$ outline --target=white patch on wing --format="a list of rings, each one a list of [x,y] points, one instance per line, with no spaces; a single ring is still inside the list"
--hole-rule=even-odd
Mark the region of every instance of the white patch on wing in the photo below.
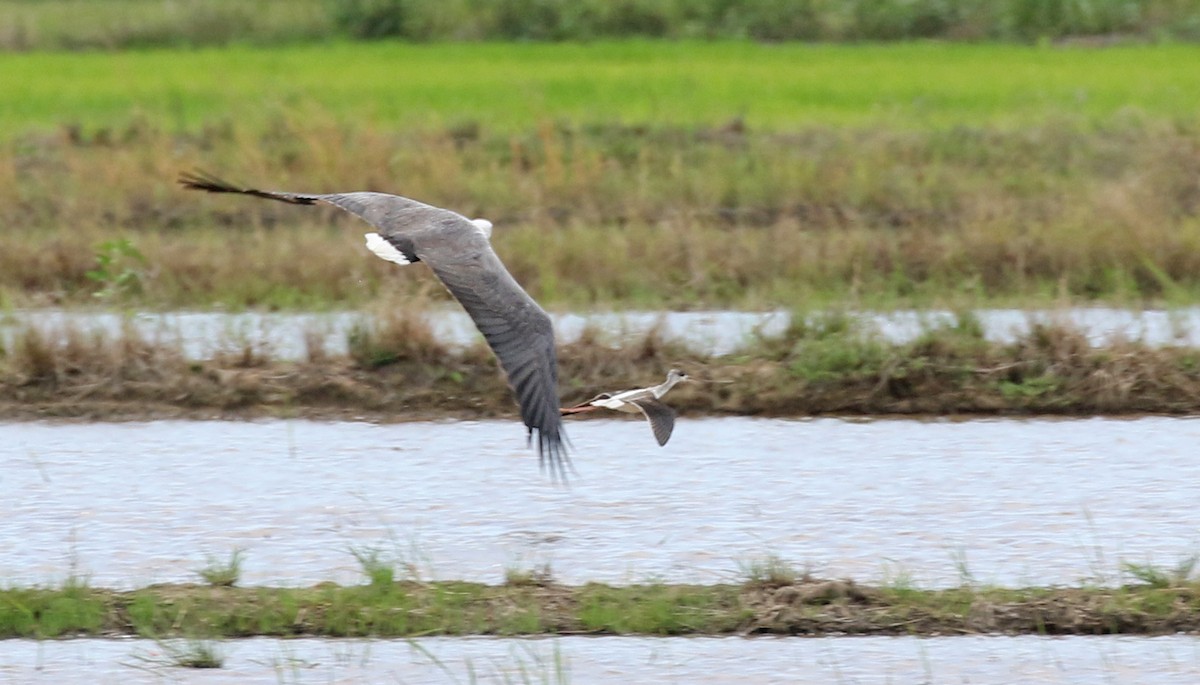
[[[477,218],[470,221],[484,236],[486,238],[490,239],[492,233],[493,223],[487,219]]]
[[[619,410],[627,403],[625,401],[615,398],[605,398],[596,400],[590,403],[591,405],[610,409]]]
[[[366,247],[377,256],[387,261],[393,262],[400,265],[407,265],[411,264],[404,254],[392,245],[385,239],[377,233],[372,232],[364,235],[366,239]]]

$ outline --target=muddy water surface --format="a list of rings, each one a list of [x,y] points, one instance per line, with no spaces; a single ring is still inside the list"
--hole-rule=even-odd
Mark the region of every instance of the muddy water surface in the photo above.
[[[918,421],[681,419],[667,448],[658,448],[644,423],[634,420],[592,420],[570,426],[578,477],[568,490],[541,477],[518,422],[333,423],[303,422],[0,423],[0,583],[59,583],[71,573],[88,575],[94,585],[123,588],[192,580],[207,556],[224,558],[233,548],[245,549],[244,584],[305,585],[327,580],[349,583],[362,579],[351,549],[376,549],[426,577],[500,582],[506,567],[549,563],[561,582],[734,581],[744,563],[771,552],[824,576],[945,586],[968,580],[1009,585],[1122,582],[1121,561],[1170,566],[1200,549],[1200,420],[1148,417],[1138,419]]]
[[[1192,685],[1200,680],[1200,638],[1185,636],[1150,638],[1114,637],[1019,637],[883,638],[683,638],[573,637],[530,640],[471,638],[365,641],[248,639],[216,645],[226,660],[223,669],[202,671],[168,667],[167,647],[145,640],[0,641],[0,683],[279,683],[396,683],[419,684],[464,683],[674,683],[703,685],[776,683],[901,684],[920,683],[1068,684],[1133,683],[1148,685]]]

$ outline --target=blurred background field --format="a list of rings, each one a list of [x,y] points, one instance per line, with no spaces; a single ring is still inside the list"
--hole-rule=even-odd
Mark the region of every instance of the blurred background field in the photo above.
[[[0,305],[27,306],[110,304],[138,308],[357,308],[389,292],[444,297],[425,274],[366,258],[357,223],[337,213],[182,192],[173,182],[178,172],[202,167],[251,185],[315,192],[366,189],[400,193],[496,221],[496,250],[534,296],[551,308],[789,308],[1082,304],[1175,305],[1193,302],[1200,283],[1200,48],[1190,43],[1200,4],[1193,2],[760,2],[571,3],[542,0],[427,2],[53,1],[0,3],[5,86],[0,101]]]
[[[5,0],[0,6],[0,46],[11,50],[170,47],[250,43],[263,45],[343,38],[366,39],[397,38],[414,41],[544,40],[583,41],[604,38],[744,38],[767,41],[879,41],[923,39],[1024,41],[1098,36],[1106,39],[1193,40],[1200,37],[1200,3],[1195,0],[546,0]]]

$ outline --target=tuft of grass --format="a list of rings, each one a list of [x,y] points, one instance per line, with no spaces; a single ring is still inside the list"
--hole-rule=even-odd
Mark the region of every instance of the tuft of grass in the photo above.
[[[1123,561],[1121,567],[1122,571],[1130,575],[1141,584],[1151,588],[1164,589],[1187,587],[1196,583],[1195,571],[1200,560],[1200,554],[1194,554],[1181,560],[1172,568],[1166,569],[1150,564],[1145,564]]]
[[[414,305],[412,301],[399,306],[377,306],[375,315],[356,324],[348,334],[348,346],[351,358],[359,365],[365,368],[376,368],[403,362],[430,362],[447,357],[451,353],[437,338],[426,316],[426,312],[419,298]]]
[[[219,669],[224,667],[225,659],[217,641],[193,638],[179,638],[181,639],[155,640],[159,652],[149,654],[143,653],[135,654],[135,658],[144,664],[145,671],[163,668]]]
[[[171,665],[182,668],[199,669],[218,669],[224,667],[225,657],[221,652],[217,642],[209,640],[186,640],[181,643],[165,643],[164,647],[168,661]]]
[[[401,565],[405,572],[404,580],[416,582],[420,580],[419,570],[414,563],[387,555],[378,547],[360,546],[352,546],[349,551],[358,563],[363,574],[367,580],[370,588],[384,590],[392,587],[397,581],[397,565]]]
[[[738,562],[739,568],[744,579],[743,582],[747,587],[768,588],[780,587],[794,584],[803,577],[809,575],[799,573],[794,566],[777,555],[769,554],[763,557]]]
[[[545,587],[555,584],[550,564],[548,562],[531,568],[522,568],[515,566],[509,566],[505,568],[504,577],[504,585],[511,587]]]
[[[240,580],[244,558],[244,549],[236,548],[230,552],[229,559],[223,562],[211,557],[207,557],[206,564],[203,568],[197,569],[196,573],[208,584],[217,587],[234,587]]]

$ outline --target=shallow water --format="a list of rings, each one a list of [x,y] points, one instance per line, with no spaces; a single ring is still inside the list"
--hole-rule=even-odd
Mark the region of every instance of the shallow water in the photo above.
[[[226,659],[223,669],[199,671],[168,667],[164,646],[145,640],[0,641],[0,683],[345,683],[575,683],[672,683],[713,685],[775,683],[900,684],[975,683],[1192,685],[1200,680],[1200,637],[1054,637],[1021,637],[700,638],[571,637],[536,639],[436,638],[398,641],[246,639],[216,645]]]
[[[129,588],[153,582],[191,582],[208,556],[223,558],[234,548],[245,549],[244,584],[306,585],[327,580],[350,583],[362,580],[351,549],[373,549],[415,567],[422,577],[500,582],[506,567],[549,563],[561,582],[736,581],[745,562],[772,553],[823,576],[944,586],[968,580],[1009,585],[1121,582],[1121,561],[1171,566],[1200,548],[1200,419],[1152,417],[1134,419],[918,421],[779,420],[681,417],[669,446],[659,449],[643,421],[618,419],[577,422],[569,427],[579,474],[569,490],[553,486],[541,475],[516,421],[382,424],[305,422],[0,423],[0,582],[56,584],[71,574],[88,575],[94,585]]]
[[[330,354],[346,354],[348,332],[365,317],[355,312],[313,313],[255,313],[170,312],[133,314],[128,318],[143,336],[178,342],[190,358],[208,358],[218,351],[250,345],[283,359],[298,359],[306,356],[310,340]],[[695,351],[719,355],[733,352],[754,336],[778,334],[785,329],[791,317],[785,312],[702,311],[698,312],[638,312],[575,314],[551,314],[561,342],[576,340],[587,325],[596,327],[616,343],[637,339],[656,328],[666,339],[686,341]],[[1200,307],[1174,310],[1131,310],[1098,307],[1052,310],[988,309],[976,311],[987,338],[998,341],[1011,341],[1038,323],[1063,323],[1083,332],[1095,346],[1117,339],[1137,339],[1153,345],[1172,344],[1200,346]],[[59,310],[24,310],[0,317],[0,342],[8,342],[14,330],[31,322],[52,330],[66,323],[115,333],[121,330],[123,316],[109,312],[67,312]],[[954,322],[954,313],[941,310],[856,314],[868,330],[891,342],[909,341],[931,326]],[[457,308],[430,311],[428,320],[438,338],[452,345],[470,344],[479,337],[467,315]]]

